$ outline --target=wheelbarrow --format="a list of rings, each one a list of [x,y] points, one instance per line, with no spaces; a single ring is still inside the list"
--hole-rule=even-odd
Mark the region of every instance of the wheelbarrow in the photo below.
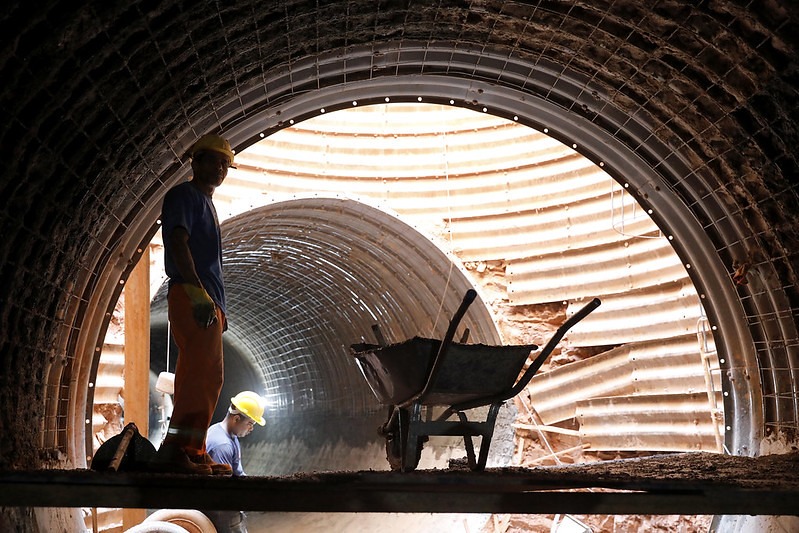
[[[386,440],[386,455],[392,471],[412,472],[418,465],[424,444],[430,436],[463,436],[469,469],[479,471],[485,468],[496,419],[501,405],[523,390],[568,330],[598,307],[601,302],[596,297],[570,318],[559,328],[522,375],[522,370],[531,353],[539,348],[535,345],[492,346],[453,341],[459,323],[477,294],[470,288],[451,320],[443,340],[416,337],[397,344],[385,345],[377,327],[373,328],[380,344],[359,343],[351,345],[351,352],[367,383],[381,404],[388,406],[388,419],[378,430]],[[489,411],[483,420],[469,420],[466,411],[487,406]],[[479,453],[476,457],[473,437],[481,436]],[[442,406],[443,412],[435,414]]]

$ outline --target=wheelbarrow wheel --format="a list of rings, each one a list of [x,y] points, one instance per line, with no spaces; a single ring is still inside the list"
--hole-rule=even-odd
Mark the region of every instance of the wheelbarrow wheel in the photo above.
[[[409,443],[409,426],[410,414],[408,409],[402,408],[398,408],[396,414],[391,421],[390,427],[386,427],[384,431],[386,442],[386,456],[392,471],[404,471],[406,472],[414,470],[418,464],[421,457],[424,439],[420,438],[416,438],[413,443]],[[411,460],[403,462],[409,446],[415,447],[415,456]]]
[[[407,439],[409,418],[406,409],[398,408],[396,415],[392,418],[392,411],[389,412],[389,418],[391,425],[385,428],[384,432],[386,440],[386,456],[392,471],[401,471],[405,445]]]
[[[418,465],[420,460],[423,447],[423,443],[425,439],[417,438],[415,442],[412,446],[415,447],[415,454],[412,459],[408,460],[402,468],[402,472],[409,472],[415,470]],[[406,449],[412,445],[410,443],[406,443]]]
[[[386,438],[386,456],[392,471],[402,471],[402,452],[399,438],[391,437],[390,436]]]

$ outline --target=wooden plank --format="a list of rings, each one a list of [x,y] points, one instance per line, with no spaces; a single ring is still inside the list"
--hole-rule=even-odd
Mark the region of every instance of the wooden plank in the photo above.
[[[141,256],[128,279],[125,288],[125,362],[123,391],[124,405],[124,415],[126,423],[134,422],[142,435],[147,436],[149,431],[149,388],[150,354],[150,261],[149,246],[144,246]],[[123,529],[128,529],[142,522],[146,516],[145,509],[124,509],[123,514]]]
[[[0,506],[164,508],[213,509],[277,512],[372,512],[579,514],[718,514],[789,515],[799,510],[799,482],[793,473],[799,463],[799,454],[762,458],[733,457],[716,454],[667,454],[648,458],[554,467],[489,469],[484,472],[434,470],[404,473],[376,472],[309,473],[283,477],[257,477],[235,478],[137,473],[98,473],[84,470],[15,472],[0,473]]]

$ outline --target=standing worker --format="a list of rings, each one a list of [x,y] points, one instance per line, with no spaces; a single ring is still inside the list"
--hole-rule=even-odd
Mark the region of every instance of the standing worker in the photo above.
[[[264,399],[253,391],[243,391],[233,397],[224,419],[210,427],[207,434],[207,451],[214,461],[230,465],[234,477],[242,477],[247,476],[242,467],[241,450],[239,439],[244,437],[251,433],[256,423],[261,426],[265,426],[264,413]],[[207,511],[206,513],[213,523],[219,533],[247,533],[245,512],[235,511]]]
[[[206,451],[205,438],[224,380],[222,333],[227,329],[224,285],[222,275],[222,256],[220,228],[212,198],[215,189],[223,183],[234,160],[234,154],[227,140],[217,135],[209,134],[200,138],[191,149],[192,179],[170,189],[164,199],[161,218],[165,257],[165,270],[168,277],[168,315],[178,351],[174,388],[174,407],[166,437],[155,458],[154,467],[158,471],[191,474],[232,475],[230,466],[214,462]]]

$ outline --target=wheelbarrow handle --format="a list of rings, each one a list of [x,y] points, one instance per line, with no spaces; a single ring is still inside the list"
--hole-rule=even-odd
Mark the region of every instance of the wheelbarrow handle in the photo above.
[[[598,307],[602,304],[600,298],[593,298],[589,303],[584,306],[561,325],[526,371],[523,376],[511,390],[507,399],[515,396],[525,388],[534,375],[543,364],[560,341],[571,328],[586,317]]]
[[[501,402],[514,397],[520,393],[527,385],[538,370],[543,364],[560,341],[570,329],[601,305],[601,300],[595,297],[587,304],[562,324],[527,369],[523,375],[509,391],[492,396],[474,400],[451,406],[441,415],[440,419],[444,419],[452,413],[496,402]]]
[[[601,300],[598,298],[593,298],[589,303],[584,306],[576,313],[565,322],[562,327],[566,330],[570,329],[573,325],[579,322],[589,315],[594,310],[601,305]]]
[[[476,298],[477,292],[473,289],[468,289],[463,298],[462,302],[450,321],[448,329],[445,335],[445,340],[451,342],[460,323],[468,308]]]
[[[118,471],[124,457],[127,451],[134,434],[138,432],[137,426],[133,422],[129,422],[124,428],[121,439],[118,444],[115,452],[109,464],[108,469],[114,471]]]
[[[477,294],[474,289],[468,289],[464,296],[462,301],[455,313],[451,319],[447,330],[438,351],[436,362],[446,352],[454,337],[457,329],[463,317],[471,304],[476,298]]]
[[[462,319],[472,302],[476,299],[477,293],[474,289],[468,289],[464,296],[462,301],[455,313],[452,317],[444,337],[439,347],[425,385],[421,391],[408,400],[404,401],[402,406],[407,406],[425,395],[433,384],[442,365],[447,351],[455,335],[457,329]]]

